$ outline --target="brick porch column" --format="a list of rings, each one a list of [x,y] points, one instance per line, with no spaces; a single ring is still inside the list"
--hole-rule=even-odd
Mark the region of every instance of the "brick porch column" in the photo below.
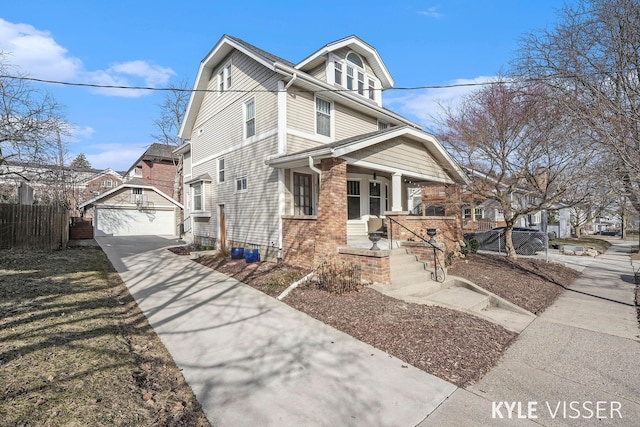
[[[327,255],[337,254],[337,247],[347,245],[347,187],[346,183],[347,173],[347,166],[346,161],[334,158],[321,160],[320,168],[322,175],[318,201],[315,241],[315,261],[317,262]]]

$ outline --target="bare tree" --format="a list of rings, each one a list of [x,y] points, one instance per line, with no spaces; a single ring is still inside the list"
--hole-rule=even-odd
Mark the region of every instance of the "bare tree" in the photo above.
[[[610,169],[615,171],[627,197],[636,210],[640,212],[640,49],[640,3],[636,0],[580,0],[574,5],[565,6],[560,13],[560,22],[553,28],[528,35],[521,41],[521,47],[514,63],[515,69],[520,76],[539,79],[555,92],[557,101],[580,127],[589,132],[590,137],[600,145],[603,151],[613,154]]]
[[[187,80],[181,80],[174,89],[166,93],[162,103],[158,105],[160,112],[159,118],[154,121],[154,126],[158,133],[150,135],[157,141],[168,145],[179,147],[184,141],[177,136],[186,110],[190,95],[189,86]],[[179,201],[181,197],[182,155],[176,161],[176,173],[174,181],[174,191],[173,198]]]
[[[479,198],[498,201],[502,208],[506,225],[506,251],[508,256],[515,258],[516,254],[512,239],[513,228],[519,219],[526,215],[552,208],[557,203],[575,203],[575,192],[570,191],[588,154],[586,150],[576,150],[578,136],[571,133],[571,129],[548,97],[544,89],[538,85],[523,85],[502,80],[486,86],[468,96],[455,110],[450,108],[446,110],[441,139],[451,147],[461,163],[472,170],[470,192]]]
[[[22,175],[19,168],[9,168],[8,164],[33,166],[57,164],[60,151],[60,142],[59,135],[67,134],[68,126],[62,116],[62,108],[49,94],[38,91],[23,80],[20,79],[21,75],[16,68],[12,67],[7,63],[5,54],[0,51],[0,175]]]

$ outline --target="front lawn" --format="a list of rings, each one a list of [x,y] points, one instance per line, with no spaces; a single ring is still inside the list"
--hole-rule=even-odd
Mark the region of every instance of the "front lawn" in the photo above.
[[[209,425],[189,386],[102,251],[98,248],[85,247],[58,251],[0,250],[0,381],[2,396],[0,400],[0,426],[37,426],[174,425],[205,426]]]

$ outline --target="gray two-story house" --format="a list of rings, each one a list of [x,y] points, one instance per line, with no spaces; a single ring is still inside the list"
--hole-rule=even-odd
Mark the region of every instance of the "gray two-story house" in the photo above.
[[[234,37],[224,35],[201,62],[179,136],[188,141],[175,151],[183,156],[184,168],[185,220],[194,241],[204,244],[231,247],[258,248],[263,258],[280,258],[291,264],[312,265],[314,258],[335,252],[338,247],[347,245],[351,236],[366,236],[371,218],[391,218],[412,228],[439,227],[451,242],[461,238],[460,217],[410,218],[406,188],[437,183],[453,187],[466,182],[466,176],[434,136],[421,130],[420,126],[383,107],[383,91],[393,87],[393,78],[376,50],[355,35],[327,44],[298,63],[289,62]]]

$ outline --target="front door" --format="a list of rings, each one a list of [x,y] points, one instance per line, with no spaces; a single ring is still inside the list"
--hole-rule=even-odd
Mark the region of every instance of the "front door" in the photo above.
[[[219,242],[221,252],[226,250],[226,231],[225,218],[224,205],[219,205]]]

